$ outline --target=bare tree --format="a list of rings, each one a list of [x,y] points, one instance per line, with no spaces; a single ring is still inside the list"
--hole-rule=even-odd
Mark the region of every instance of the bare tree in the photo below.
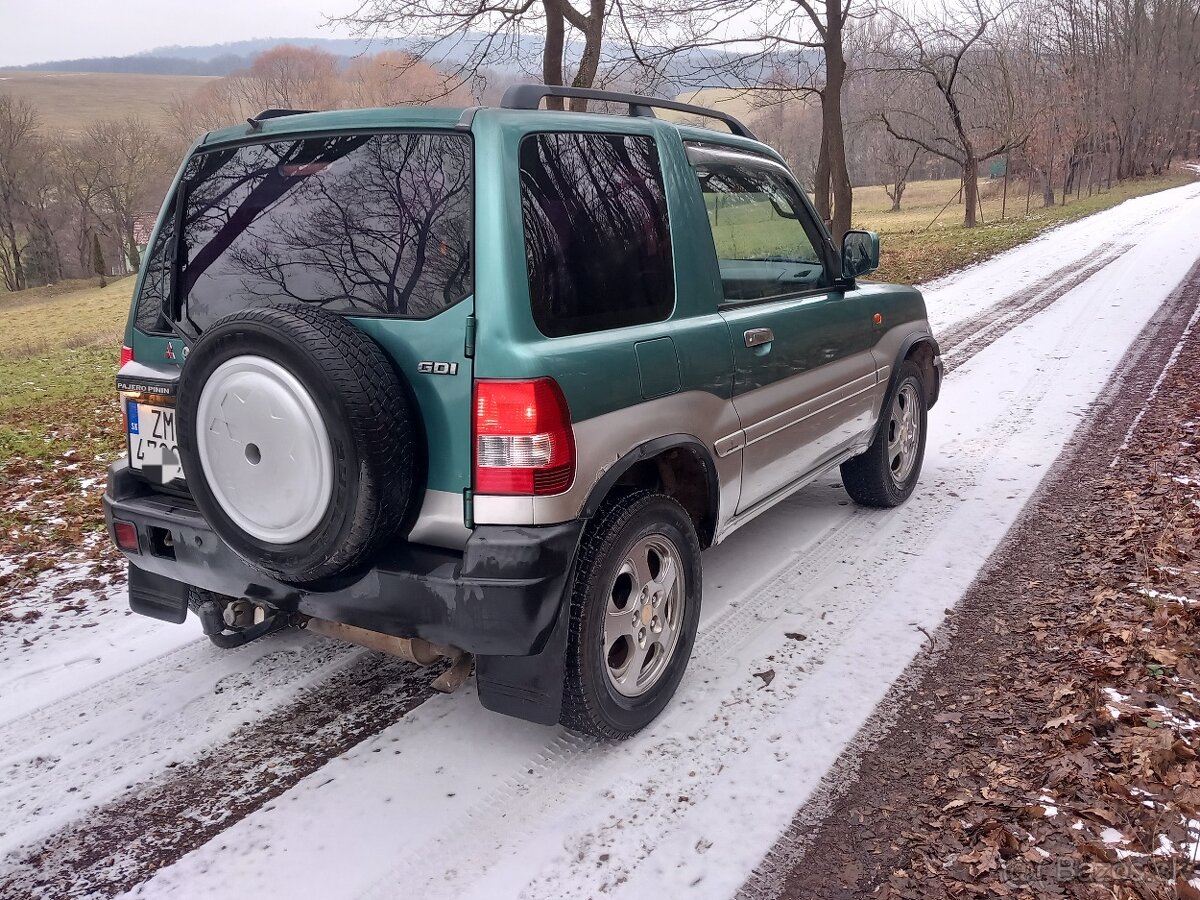
[[[902,149],[895,141],[887,143],[881,154],[881,164],[887,177],[880,182],[891,203],[891,211],[896,212],[901,209],[902,198],[907,186],[910,175],[920,153],[920,148],[915,146],[908,150]]]
[[[18,291],[27,288],[26,270],[22,256],[25,242],[21,226],[24,183],[34,159],[34,147],[38,126],[38,118],[32,104],[4,93],[0,98],[0,272],[9,291]]]
[[[396,51],[385,51],[351,60],[341,77],[343,82],[341,94],[346,105],[352,107],[390,106],[423,101],[431,97],[438,97],[449,103],[467,103],[471,100],[467,91],[447,85],[447,75],[422,62],[413,59],[410,55]]]
[[[80,172],[84,177],[77,183],[76,194],[105,231],[116,238],[131,270],[136,271],[140,265],[140,255],[135,235],[135,218],[155,207],[165,188],[165,175],[169,168],[162,137],[153,131],[139,118],[131,116],[123,119],[97,121],[87,129],[74,154]]]
[[[519,0],[495,3],[472,0],[362,0],[352,13],[333,19],[365,37],[405,36],[409,38],[411,63],[424,62],[451,74],[445,85],[446,93],[478,80],[487,67],[510,61],[530,70],[538,62],[544,83],[590,87],[596,82],[608,20],[609,4],[606,0],[588,0],[583,10],[568,0]],[[583,44],[572,74],[568,80],[568,64],[574,57],[572,43],[577,40]],[[570,109],[586,110],[586,101],[571,99]],[[550,108],[563,108],[557,98],[548,99]]]
[[[895,28],[894,40],[884,55],[883,68],[897,77],[923,83],[929,90],[933,102],[917,107],[893,107],[880,114],[886,128],[892,136],[957,164],[963,176],[964,226],[974,227],[978,220],[978,165],[1022,145],[1028,135],[1028,127],[1018,115],[1018,89],[1006,60],[1006,46],[996,33],[999,21],[1011,7],[989,9],[979,0],[959,6],[948,5],[919,19],[894,12],[889,14]]]
[[[328,109],[338,105],[339,80],[337,58],[324,50],[284,44],[274,47],[257,55],[247,71],[231,81],[243,102],[257,111],[267,108]]]
[[[813,175],[814,204],[820,216],[829,223],[836,241],[850,227],[853,199],[847,159],[842,96],[848,79],[847,38],[853,20],[871,15],[870,0],[785,0],[767,5],[756,0],[711,0],[698,4],[676,0],[667,4],[625,9],[621,18],[624,39],[631,48],[632,58],[641,68],[704,85],[716,77],[754,93],[760,108],[819,100],[821,121],[819,149]]]

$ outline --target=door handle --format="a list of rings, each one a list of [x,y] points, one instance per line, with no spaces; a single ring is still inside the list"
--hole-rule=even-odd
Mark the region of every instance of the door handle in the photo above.
[[[755,328],[744,331],[745,347],[752,348],[771,343],[774,339],[773,331],[769,328]]]

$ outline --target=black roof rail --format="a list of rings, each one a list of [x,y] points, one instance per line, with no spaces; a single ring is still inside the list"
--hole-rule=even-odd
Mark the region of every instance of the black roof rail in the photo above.
[[[247,121],[253,131],[261,128],[262,122],[269,119],[287,116],[303,114],[314,112],[314,110],[300,109],[276,108],[267,108],[256,115],[247,119]]]
[[[661,108],[716,119],[727,125],[733,134],[751,139],[756,139],[752,131],[734,116],[718,110],[676,101],[640,95],[585,88],[531,84],[519,84],[508,87],[501,101],[500,108],[528,110],[538,109],[542,100],[548,97],[576,98],[609,102],[628,105],[630,115],[654,117],[654,108]]]

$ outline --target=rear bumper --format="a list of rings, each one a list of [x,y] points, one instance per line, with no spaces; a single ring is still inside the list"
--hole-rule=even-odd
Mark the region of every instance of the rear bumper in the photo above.
[[[156,584],[156,618],[167,618],[171,610],[159,608],[173,596],[181,598],[180,622],[186,611],[186,591],[172,592],[162,578],[227,595],[265,600],[278,608],[403,637],[416,637],[483,655],[525,656],[540,653],[559,618],[567,580],[584,523],[580,520],[552,526],[482,526],[475,528],[462,553],[402,542],[380,556],[369,570],[302,587],[282,583],[252,568],[216,535],[189,500],[154,492],[121,461],[110,467],[103,504],[111,538],[114,518],[131,523],[137,529],[141,553],[125,553],[131,565],[156,578],[138,580]]]

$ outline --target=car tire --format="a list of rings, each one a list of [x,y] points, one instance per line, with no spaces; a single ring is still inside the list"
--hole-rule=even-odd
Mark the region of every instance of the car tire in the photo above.
[[[682,505],[664,494],[638,491],[606,501],[585,529],[573,576],[567,655],[560,723],[576,731],[605,739],[621,740],[630,737],[655,719],[673,696],[688,664],[697,631],[702,591],[700,548],[694,523]]]
[[[874,440],[864,453],[842,464],[841,473],[846,491],[855,502],[868,507],[889,508],[899,506],[912,494],[920,475],[926,443],[927,421],[927,393],[920,368],[911,360],[906,360],[900,366],[884,404]]]
[[[308,584],[361,567],[398,534],[417,486],[416,425],[408,389],[384,352],[369,337],[339,316],[298,304],[247,309],[214,322],[191,348],[180,377],[177,400],[180,457],[188,487],[201,513],[218,535],[254,568],[287,583]]]

